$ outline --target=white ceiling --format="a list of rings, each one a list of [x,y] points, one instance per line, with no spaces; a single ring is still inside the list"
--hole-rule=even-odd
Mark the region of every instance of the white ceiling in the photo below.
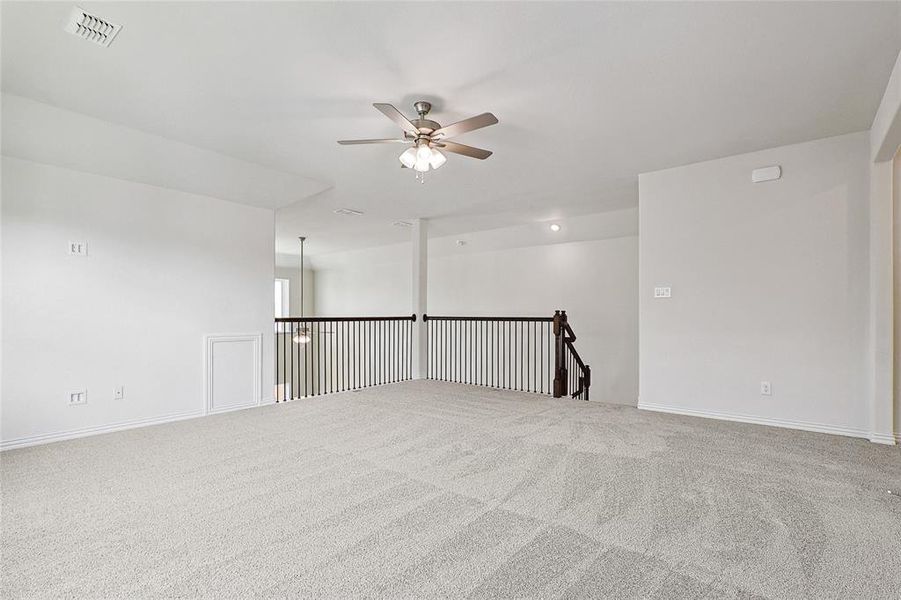
[[[436,234],[446,235],[635,206],[638,173],[757,149],[868,129],[901,44],[900,3],[448,3],[78,3],[125,27],[110,48],[101,48],[61,31],[72,3],[2,3],[2,87],[4,91],[216,152],[315,182],[309,189],[326,189],[278,211],[279,252],[294,252],[296,235],[308,234],[310,254],[403,241],[409,231],[390,225],[397,219],[431,217]],[[434,102],[433,119],[445,124],[489,110],[501,120],[499,125],[461,136],[458,141],[495,151],[486,162],[451,155],[447,165],[419,186],[397,161],[401,145],[338,147],[336,139],[397,136],[400,130],[370,106],[373,101],[390,102],[409,114],[412,101],[422,98]],[[337,217],[331,210],[344,206],[366,211],[364,217]]]

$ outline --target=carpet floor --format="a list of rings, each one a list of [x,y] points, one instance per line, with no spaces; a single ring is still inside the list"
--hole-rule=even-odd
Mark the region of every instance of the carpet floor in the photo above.
[[[5,452],[0,457],[2,480],[2,598],[353,598],[899,598],[901,594],[901,498],[886,492],[901,487],[901,450],[849,438],[639,411],[633,408],[436,382],[416,381]]]

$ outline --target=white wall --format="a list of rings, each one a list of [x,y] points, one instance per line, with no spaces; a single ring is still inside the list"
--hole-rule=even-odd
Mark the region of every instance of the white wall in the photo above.
[[[638,263],[637,212],[633,209],[559,221],[564,226],[556,244],[545,223],[533,232],[514,228],[467,234],[465,247],[456,245],[456,238],[436,238],[429,241],[428,312],[434,315],[507,316],[551,316],[556,308],[566,309],[577,337],[576,348],[592,369],[592,400],[637,404],[638,364],[638,328],[637,285]],[[410,244],[315,258],[317,315],[409,315],[411,303],[411,279]],[[600,239],[582,239],[591,233]]]
[[[317,316],[403,316],[412,314],[411,305],[412,268],[409,256],[409,244],[402,244],[401,256],[392,256],[382,260],[359,250],[342,254],[347,260],[339,265],[315,269],[315,297],[314,304]]]
[[[865,368],[868,303],[868,251],[869,135],[862,132],[640,175],[640,407],[736,418],[866,436],[870,423]],[[782,164],[782,180],[752,185],[752,168]],[[653,300],[654,286],[672,286],[673,298]],[[760,395],[760,382],[772,381],[773,396]]]
[[[204,413],[203,335],[229,333],[262,333],[262,400],[271,398],[274,235],[273,211],[3,156],[2,163],[2,310],[3,320],[2,441],[6,447],[26,441],[156,420]],[[69,239],[88,242],[88,257],[69,257],[66,252]],[[67,391],[86,388],[89,402],[81,406],[67,406]],[[125,399],[113,400],[114,387],[125,386]]]
[[[894,425],[896,438],[901,442],[901,152],[897,152],[894,157],[893,166],[893,241],[894,255],[893,260],[894,278],[894,338],[893,342],[894,352]]]

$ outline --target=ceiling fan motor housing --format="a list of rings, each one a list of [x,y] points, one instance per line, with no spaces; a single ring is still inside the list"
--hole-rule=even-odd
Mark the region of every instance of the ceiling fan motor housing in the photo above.
[[[420,133],[429,134],[436,130],[440,128],[440,124],[434,121],[426,119],[416,119],[411,121],[414,126],[422,132]]]

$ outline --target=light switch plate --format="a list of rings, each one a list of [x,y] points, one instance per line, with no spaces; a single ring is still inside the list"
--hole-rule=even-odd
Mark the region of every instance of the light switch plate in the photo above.
[[[68,391],[68,403],[70,406],[86,404],[87,402],[87,394],[86,390],[78,390],[74,391]]]
[[[665,286],[667,287],[654,287],[654,298],[671,298],[671,287]]]

